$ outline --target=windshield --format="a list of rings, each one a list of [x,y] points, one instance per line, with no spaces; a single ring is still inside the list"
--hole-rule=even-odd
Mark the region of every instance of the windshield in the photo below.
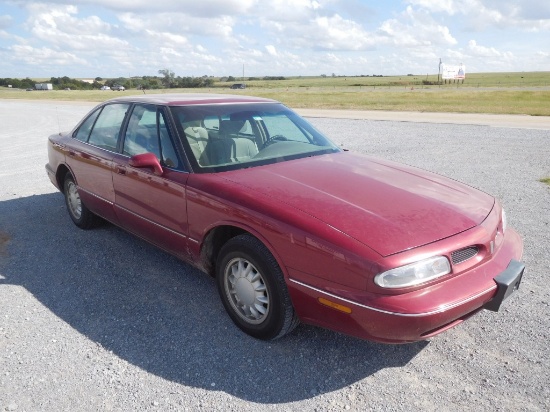
[[[227,104],[205,105],[170,107],[184,146],[189,154],[193,169],[199,172],[214,172],[235,169],[341,151],[337,147],[305,120],[280,103],[247,103],[243,104]]]

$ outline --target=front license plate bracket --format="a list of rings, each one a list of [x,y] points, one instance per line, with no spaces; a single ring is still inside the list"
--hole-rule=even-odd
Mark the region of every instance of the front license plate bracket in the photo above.
[[[511,260],[507,268],[493,279],[497,284],[497,291],[494,297],[488,302],[484,306],[485,309],[498,312],[503,302],[513,293],[519,288],[525,268],[524,264],[515,260]]]

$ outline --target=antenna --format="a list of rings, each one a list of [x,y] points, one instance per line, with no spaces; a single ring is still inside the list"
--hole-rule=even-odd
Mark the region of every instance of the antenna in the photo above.
[[[58,126],[58,134],[61,135],[61,130],[59,117],[58,106],[56,106],[56,110]]]

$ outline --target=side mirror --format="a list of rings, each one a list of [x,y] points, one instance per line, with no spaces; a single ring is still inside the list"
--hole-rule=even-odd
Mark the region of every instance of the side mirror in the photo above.
[[[154,173],[159,176],[163,175],[163,170],[161,165],[155,154],[149,152],[132,156],[129,161],[129,165],[133,167],[140,168],[152,168]]]

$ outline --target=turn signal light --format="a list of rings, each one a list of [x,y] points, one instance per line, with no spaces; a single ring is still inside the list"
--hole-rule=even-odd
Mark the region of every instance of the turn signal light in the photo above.
[[[333,302],[319,296],[318,300],[320,303],[324,305],[332,308],[345,313],[350,314],[352,313],[352,309],[348,307],[342,305],[335,302]]]

